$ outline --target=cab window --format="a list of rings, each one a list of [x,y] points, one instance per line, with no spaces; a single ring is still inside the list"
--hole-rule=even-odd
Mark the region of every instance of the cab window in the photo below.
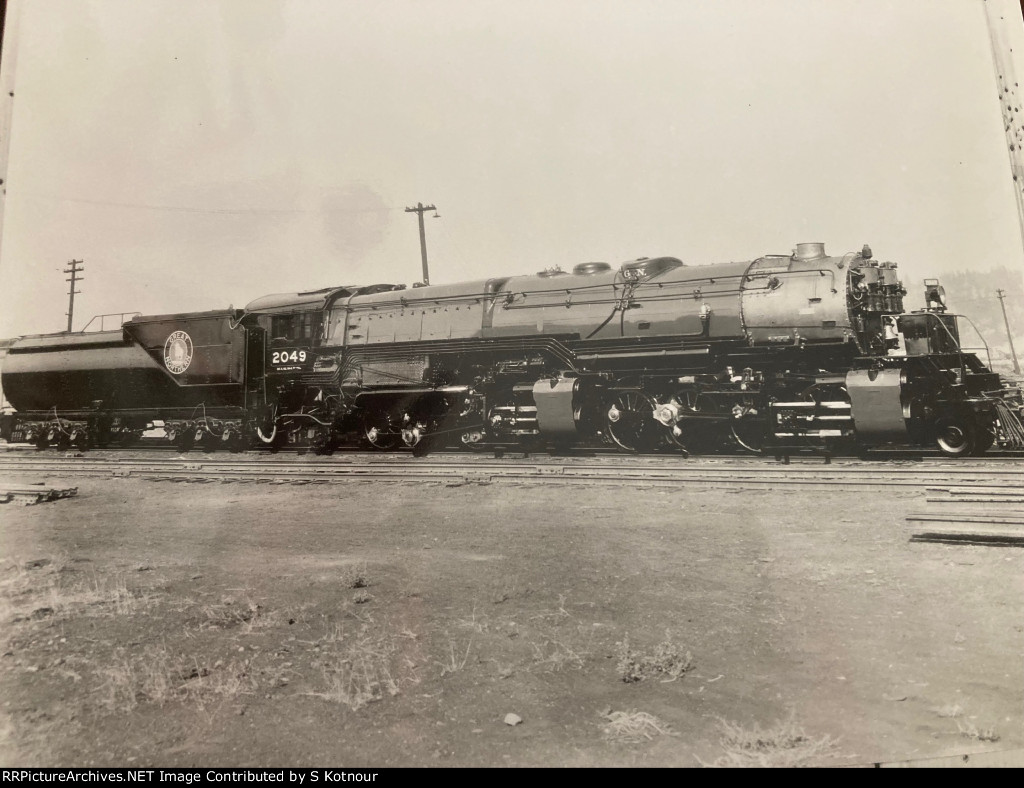
[[[279,344],[285,343],[311,344],[318,338],[322,320],[320,313],[314,312],[307,312],[285,315],[275,315],[271,317],[270,334],[271,341]]]

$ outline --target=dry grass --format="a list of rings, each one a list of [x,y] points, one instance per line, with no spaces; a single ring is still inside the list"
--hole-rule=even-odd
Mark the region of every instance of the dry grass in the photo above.
[[[101,694],[101,703],[111,710],[127,712],[144,703],[163,705],[172,701],[193,702],[201,706],[213,700],[228,700],[255,690],[256,682],[249,674],[250,662],[233,660],[227,663],[219,661],[208,667],[200,657],[173,654],[164,647],[151,647],[138,652],[127,654],[122,651],[116,654],[113,664],[99,670],[103,681],[98,690]]]
[[[229,596],[223,597],[218,603],[199,603],[193,598],[181,600],[173,609],[180,613],[185,613],[186,637],[193,636],[196,631],[231,631],[244,635],[250,635],[285,623],[293,624],[299,619],[304,619],[307,605],[275,610],[268,609],[264,604],[254,601],[251,596],[245,595],[239,600]]]
[[[59,589],[55,589],[54,604],[55,610],[95,616],[113,615],[118,616],[132,615],[143,609],[153,600],[142,592],[130,590],[123,575],[101,576],[93,573],[82,586]]]
[[[70,569],[70,562],[65,559],[38,559],[23,565],[10,562],[0,570],[0,621],[8,622],[74,615],[95,617],[100,616],[125,616],[132,615],[148,606],[153,599],[142,591],[129,589],[125,575],[118,573],[107,575],[90,572],[81,576]]]
[[[953,703],[938,707],[934,707],[930,710],[939,717],[946,719],[952,719],[956,725],[959,733],[963,737],[982,742],[998,742],[1002,736],[991,726],[979,728],[976,724],[968,720],[961,722],[959,718],[963,715],[965,710],[959,704]]]
[[[340,627],[334,626],[320,642],[322,655],[321,670],[324,689],[307,694],[344,705],[355,711],[369,704],[400,693],[402,684],[417,681],[414,662],[407,659],[399,666],[399,649],[395,638],[390,635],[386,627],[374,626],[369,622],[363,624],[359,631],[349,635]]]
[[[720,767],[791,768],[811,765],[833,749],[837,741],[828,736],[812,739],[792,718],[763,730],[758,724],[749,729],[721,720],[722,737],[719,743],[725,754],[708,766]]]
[[[557,598],[557,606],[554,610],[533,616],[525,636],[530,639],[534,666],[558,672],[566,668],[582,669],[592,652],[594,630],[592,626],[579,624],[577,619],[566,607],[567,595],[559,594]],[[513,631],[518,638],[518,630],[512,621]]]
[[[464,618],[456,619],[456,623],[461,627],[472,631],[479,634],[485,633],[489,630],[490,625],[486,616],[478,616],[476,605],[474,604],[469,618]]]
[[[691,652],[684,650],[672,641],[671,633],[666,632],[666,639],[650,653],[644,653],[634,650],[630,645],[628,637],[616,644],[618,649],[617,671],[621,680],[626,683],[632,683],[642,681],[651,676],[658,676],[665,682],[677,680],[693,669],[694,665]]]
[[[557,671],[567,668],[581,669],[584,665],[585,653],[581,653],[561,640],[553,638],[547,638],[540,644],[531,644],[533,652],[535,665]]]
[[[5,623],[12,622],[30,613],[37,590],[37,585],[34,581],[39,572],[31,572],[24,566],[11,561],[4,561],[0,567],[0,622]]]
[[[199,629],[228,629],[245,625],[250,628],[266,615],[263,606],[250,601],[240,604],[236,604],[232,601],[223,601],[223,603],[203,606],[198,615],[193,618]]]
[[[472,646],[472,637],[467,642],[464,650],[461,646],[456,646],[455,640],[449,640],[447,652],[443,661],[437,663],[441,668],[441,677],[457,673],[463,670],[468,662],[470,653]]]
[[[998,742],[1001,738],[1000,734],[992,727],[988,727],[978,728],[974,723],[968,722],[961,723],[958,721],[956,722],[960,735],[963,737],[983,742]]]
[[[607,721],[603,728],[603,732],[606,738],[619,743],[639,743],[652,740],[658,736],[669,735],[676,735],[668,724],[663,722],[653,715],[643,712],[634,711],[630,712],[616,711],[611,711],[601,716]]]
[[[459,638],[450,636],[444,660],[437,663],[442,669],[442,677],[465,669],[469,659],[470,650],[475,642],[478,654],[488,653],[488,646],[497,648],[503,656],[510,656],[508,642],[513,640],[523,645],[521,649],[515,649],[532,663],[531,667],[556,672],[567,668],[582,669],[589,656],[594,634],[593,626],[576,625],[575,619],[565,608],[566,596],[559,595],[556,608],[531,616],[523,626],[509,618],[493,618],[481,613],[478,606],[474,604],[468,616],[454,618],[457,627],[468,632],[469,639],[463,647]],[[507,669],[499,666],[499,675],[510,676],[516,671],[510,664]],[[481,657],[478,661],[497,661]]]

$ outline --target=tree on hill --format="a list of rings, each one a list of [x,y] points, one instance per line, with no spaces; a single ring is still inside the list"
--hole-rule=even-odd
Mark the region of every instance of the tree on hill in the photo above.
[[[1002,266],[985,271],[963,270],[947,274],[942,277],[942,283],[946,291],[948,308],[952,312],[964,315],[974,323],[990,349],[994,370],[1002,372],[1012,372],[1009,343],[997,293],[1000,288],[1004,291],[1006,311],[1018,359],[1022,359],[1024,348],[1024,277],[1018,269]],[[968,325],[961,325],[961,341],[965,348],[981,345],[978,338]]]

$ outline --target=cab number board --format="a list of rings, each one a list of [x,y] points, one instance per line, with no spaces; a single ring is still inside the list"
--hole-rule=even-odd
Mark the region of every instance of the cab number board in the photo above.
[[[271,363],[276,365],[287,364],[302,363],[306,361],[307,357],[307,351],[303,350],[282,350],[280,351],[273,351],[271,355]]]

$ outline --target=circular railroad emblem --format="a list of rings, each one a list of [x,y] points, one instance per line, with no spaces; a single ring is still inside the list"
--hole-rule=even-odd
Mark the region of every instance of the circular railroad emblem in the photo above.
[[[189,366],[193,356],[193,344],[189,335],[183,331],[174,331],[167,339],[164,346],[164,360],[166,368],[173,374],[182,374]]]

